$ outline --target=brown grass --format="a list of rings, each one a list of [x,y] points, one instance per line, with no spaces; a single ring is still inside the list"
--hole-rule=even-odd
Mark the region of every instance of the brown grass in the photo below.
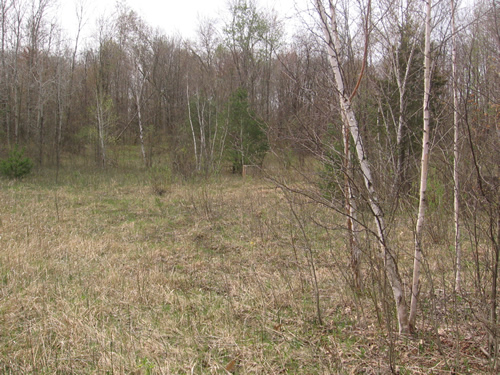
[[[0,372],[15,374],[106,374],[293,373],[316,374],[347,373],[388,373],[391,353],[400,373],[466,373],[482,373],[487,367],[479,349],[481,333],[457,339],[453,327],[438,332],[442,335],[438,346],[430,322],[418,339],[387,336],[386,317],[378,320],[374,305],[382,311],[384,295],[376,292],[356,297],[349,288],[346,256],[341,232],[310,225],[310,215],[318,215],[323,220],[337,220],[333,214],[308,204],[298,205],[298,211],[306,226],[314,252],[325,325],[317,325],[310,270],[300,233],[289,212],[288,204],[279,190],[262,180],[232,178],[171,184],[161,196],[154,193],[145,174],[66,172],[57,186],[51,182],[52,177],[39,175],[22,182],[0,181],[0,331]],[[366,266],[367,281],[378,269]],[[466,332],[475,332],[476,326],[471,322]]]

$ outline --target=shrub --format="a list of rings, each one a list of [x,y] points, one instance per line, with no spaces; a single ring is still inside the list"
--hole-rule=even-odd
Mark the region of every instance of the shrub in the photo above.
[[[0,161],[0,172],[1,174],[13,179],[17,179],[21,178],[30,173],[33,166],[33,162],[29,158],[24,156],[24,148],[20,150],[17,144],[9,154],[8,158]]]

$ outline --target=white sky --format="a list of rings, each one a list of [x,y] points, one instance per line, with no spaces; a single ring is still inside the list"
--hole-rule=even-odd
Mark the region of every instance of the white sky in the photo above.
[[[125,3],[134,10],[151,26],[163,29],[167,35],[174,35],[178,33],[186,38],[194,39],[200,18],[222,18],[227,11],[228,0],[126,0]],[[86,35],[96,30],[96,19],[103,15],[110,15],[115,8],[116,0],[84,0],[87,23],[85,27]],[[275,9],[281,18],[292,17],[296,13],[295,8],[296,3],[302,7],[306,6],[309,0],[257,0],[258,6],[267,9]],[[76,19],[75,4],[82,0],[60,0],[60,6],[59,11],[63,28],[72,36],[76,31]]]

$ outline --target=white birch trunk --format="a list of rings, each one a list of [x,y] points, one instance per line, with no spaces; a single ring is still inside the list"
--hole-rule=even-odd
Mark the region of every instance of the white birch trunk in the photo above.
[[[200,144],[199,159],[200,167],[199,165],[200,170],[208,166],[208,159],[206,151],[206,139],[205,130],[206,126],[205,115],[205,103],[202,104],[200,101],[200,95],[197,95],[197,108],[198,118],[200,130],[200,141],[199,139]]]
[[[56,137],[55,141],[56,155],[56,183],[58,182],[60,166],[61,162],[61,149],[62,137],[63,121],[65,113],[64,109],[70,105],[64,103],[65,98],[69,102],[69,98],[66,96],[64,94],[68,87],[63,88],[63,67],[62,58],[58,60],[57,69],[57,114]]]
[[[5,1],[2,1],[0,10],[1,14],[1,47],[0,51],[1,57],[1,65],[2,69],[1,78],[1,83],[2,90],[1,95],[4,102],[2,107],[2,111],[5,117],[4,119],[4,123],[6,127],[6,132],[7,144],[10,150],[11,140],[10,128],[11,126],[9,117],[8,102],[7,98],[9,90],[8,86],[9,82],[9,75],[7,70],[6,57],[6,46],[7,24],[7,17],[11,17],[8,12],[10,7]]]
[[[419,294],[419,287],[420,271],[422,259],[422,236],[425,217],[426,197],[429,153],[430,112],[431,65],[430,48],[431,18],[432,0],[426,0],[425,5],[426,14],[425,29],[424,71],[424,87],[423,110],[423,130],[420,185],[419,205],[417,221],[415,233],[415,248],[410,311],[410,330],[415,330],[418,298]]]
[[[44,64],[42,58],[39,63],[39,68],[38,89],[38,97],[36,111],[36,125],[38,133],[38,140],[39,164],[41,167],[43,163],[44,125],[44,114],[45,94],[44,81],[43,83],[44,75]]]
[[[196,167],[196,170],[199,170],[200,165],[198,156],[196,136],[192,119],[191,110],[190,100],[189,95],[189,85],[188,85],[186,90],[188,109],[188,116],[190,124],[192,134],[194,150]]]
[[[103,98],[101,98],[101,95],[97,89],[96,96],[96,106],[97,104],[96,110],[98,130],[98,134],[100,147],[101,161],[103,167],[105,166],[106,162],[105,136],[105,122],[104,124],[105,119],[104,108],[105,104]]]
[[[145,77],[140,77],[141,73],[138,68],[138,70],[135,74],[134,81],[133,83],[134,87],[137,113],[139,132],[139,136],[141,149],[141,153],[143,160],[145,166],[147,167],[147,161],[144,140],[144,132],[142,118],[142,100],[143,92]]]
[[[359,246],[357,222],[356,224],[357,217],[356,206],[352,186],[352,165],[350,153],[350,132],[345,120],[344,122],[343,129],[344,157],[344,163],[345,189],[344,193],[345,199],[345,206],[347,218],[348,241],[349,249],[351,256],[351,269],[353,273],[354,288],[359,291],[361,288],[361,252]]]
[[[455,0],[450,0],[451,4],[452,20],[452,72],[454,119],[454,175],[454,215],[455,237],[456,266],[455,285],[455,291],[460,293],[461,285],[461,256],[460,233],[460,216],[459,193],[459,176],[458,172],[459,166],[459,153],[458,149],[459,135],[459,114],[458,110],[459,102],[459,96],[457,84],[457,74],[456,70],[457,66],[456,57],[456,34],[455,15],[456,7]]]
[[[137,95],[136,98],[137,113],[139,130],[140,143],[141,147],[141,152],[143,160],[145,166],[147,166],[147,161],[144,142],[144,132],[143,128],[142,117],[141,96]],[[142,92],[142,87],[141,90]]]
[[[408,333],[409,331],[407,308],[406,305],[401,278],[399,274],[396,261],[390,250],[387,239],[386,226],[383,213],[374,187],[370,164],[367,159],[364,149],[363,143],[359,133],[359,128],[349,97],[345,91],[343,78],[341,72],[338,51],[340,51],[340,41],[337,28],[335,6],[332,0],[329,0],[330,13],[327,17],[326,11],[321,0],[316,0],[317,10],[321,19],[321,24],[328,49],[329,61],[335,77],[335,81],[339,96],[343,120],[349,129],[355,144],[357,156],[363,176],[366,189],[368,193],[369,204],[373,213],[374,219],[376,226],[386,273],[392,289],[397,311],[399,330],[400,333]]]
[[[223,134],[220,139],[219,148],[219,152],[217,166],[217,170],[219,170],[221,166],[222,161],[225,148],[226,140],[228,132],[229,127],[228,120],[229,121],[226,117],[225,122],[222,130]],[[217,115],[216,117],[216,123],[218,124]],[[219,127],[217,124],[217,130]],[[215,138],[214,140],[214,145],[215,143]]]
[[[218,131],[218,125],[217,114],[214,116],[215,128],[211,137],[210,152],[210,165],[212,169],[213,170],[217,170],[217,166],[216,168],[215,163],[214,155],[216,142]]]

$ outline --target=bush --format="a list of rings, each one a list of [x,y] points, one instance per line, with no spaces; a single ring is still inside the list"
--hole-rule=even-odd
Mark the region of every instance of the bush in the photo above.
[[[24,148],[20,150],[17,144],[9,154],[8,158],[0,161],[0,172],[1,174],[13,179],[17,179],[21,178],[30,173],[33,166],[33,162],[29,158],[24,156]]]

